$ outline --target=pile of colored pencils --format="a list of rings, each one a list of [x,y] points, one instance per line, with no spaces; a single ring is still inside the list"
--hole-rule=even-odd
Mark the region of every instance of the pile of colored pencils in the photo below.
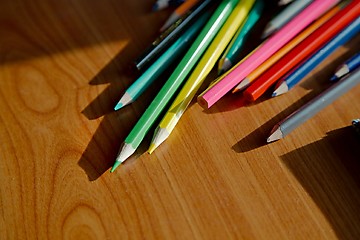
[[[168,7],[176,8],[161,29],[161,34],[135,62],[135,66],[141,74],[121,97],[115,108],[115,111],[133,102],[175,62],[176,66],[172,73],[124,141],[111,172],[134,153],[153,125],[158,123],[148,152],[152,153],[158,146],[168,138],[199,89],[213,68],[217,65],[219,77],[213,81],[207,89],[197,97],[198,103],[204,108],[209,108],[230,92],[240,92],[250,102],[255,101],[269,89],[275,87],[272,96],[277,96],[285,93],[295,86],[311,71],[338,48],[357,36],[360,30],[360,0],[318,0],[282,0],[277,3],[283,6],[279,14],[269,21],[262,35],[263,42],[244,58],[239,57],[250,34],[264,12],[265,0],[158,0],[152,9],[159,10]],[[331,79],[334,83],[325,91],[275,126],[267,140],[269,142],[280,139],[340,96],[348,91],[360,82],[360,55],[356,54],[338,68]]]

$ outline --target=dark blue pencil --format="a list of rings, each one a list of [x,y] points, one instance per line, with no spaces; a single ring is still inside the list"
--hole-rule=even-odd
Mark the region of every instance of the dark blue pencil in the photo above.
[[[288,91],[292,88],[299,82],[311,71],[319,64],[324,60],[339,47],[347,42],[352,38],[358,34],[360,30],[360,17],[356,19],[344,29],[341,32],[308,58],[304,61],[297,67],[288,74],[276,85],[275,90],[272,95],[273,97],[284,93]]]
[[[344,76],[355,69],[360,66],[360,53],[357,53],[345,62],[345,63],[338,67],[335,73],[330,80],[332,81],[337,80]]]

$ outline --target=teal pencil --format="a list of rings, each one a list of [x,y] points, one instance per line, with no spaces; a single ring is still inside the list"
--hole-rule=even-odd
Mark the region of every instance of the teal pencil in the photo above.
[[[158,77],[179,57],[184,53],[189,46],[192,41],[199,32],[211,15],[210,10],[201,16],[190,28],[186,30],[182,36],[163,54],[131,85],[125,92],[117,104],[113,109],[117,110],[135,101]]]
[[[223,0],[217,8],[192,45],[172,74],[161,89],[129,134],[126,138],[121,148],[114,164],[110,171],[113,172],[117,167],[134,153],[151,127],[161,114],[178,89],[191,71],[222,26],[238,2],[238,0]]]
[[[218,74],[220,75],[228,70],[239,60],[238,58],[244,44],[244,43],[249,35],[250,31],[256,23],[260,18],[264,8],[264,4],[263,0],[257,0],[255,3],[246,20],[239,29],[227,48],[220,59],[218,63]]]

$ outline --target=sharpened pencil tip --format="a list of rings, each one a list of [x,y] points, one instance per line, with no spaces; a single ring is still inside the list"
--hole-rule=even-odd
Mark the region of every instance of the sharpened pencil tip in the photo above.
[[[337,80],[337,76],[335,75],[333,75],[330,79],[330,81],[333,81]]]
[[[152,11],[158,11],[159,9],[159,7],[157,3],[155,3],[152,7]]]
[[[154,145],[152,142],[152,145],[151,143],[147,152],[150,154],[156,149],[155,143]]]
[[[116,168],[120,165],[121,165],[122,162],[120,161],[116,161],[110,171],[110,173],[114,172]]]
[[[265,29],[261,36],[261,39],[264,39],[268,37],[273,33],[277,30],[276,29],[273,25],[269,23],[265,28]]]
[[[150,154],[162,143],[169,137],[170,133],[166,128],[164,128],[158,127],[155,131],[155,133],[152,141],[148,150],[148,154],[149,152]]]
[[[289,87],[286,82],[287,81],[282,81],[281,83],[276,86],[276,88],[272,94],[272,97],[275,97],[285,93],[289,91]]]
[[[221,69],[218,71],[222,71],[220,72],[224,73],[232,67],[232,63],[230,59],[228,58],[224,58]]]
[[[116,111],[133,102],[134,100],[130,95],[128,92],[125,92],[123,96],[121,98],[117,104],[114,108],[115,112]]]
[[[267,143],[269,143],[280,139],[283,138],[283,134],[279,126],[277,125],[276,125],[271,132],[270,136],[267,139]]]
[[[115,112],[116,111],[120,109],[124,106],[123,103],[119,102],[118,102],[116,106],[114,108]]]

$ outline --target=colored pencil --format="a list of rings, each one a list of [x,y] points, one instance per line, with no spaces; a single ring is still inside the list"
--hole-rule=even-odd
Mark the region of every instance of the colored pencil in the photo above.
[[[360,15],[360,1],[353,1],[330,19],[299,44],[276,63],[263,74],[243,92],[245,98],[250,101],[254,101],[257,99],[278,80],[288,72],[295,67],[311,54],[319,49],[324,44],[337,34],[356,18]]]
[[[287,24],[272,36],[258,48],[255,52],[239,65],[221,81],[216,84],[197,100],[201,106],[205,108],[209,108],[247,76],[251,72],[259,66],[306,27],[331,7],[339,1],[337,0],[316,0],[301,12]]]
[[[175,10],[169,17],[165,23],[160,29],[160,31],[163,31],[169,27],[175,22],[183,16],[193,7],[197,4],[199,0],[188,0],[186,1],[178,7]]]
[[[256,0],[241,0],[236,6],[229,17],[204,54],[177,96],[167,112],[156,129],[155,133],[148,152],[151,153],[164,141],[168,138],[201,85],[216,63],[221,54],[229,43],[239,27],[245,20],[255,1]]]
[[[279,0],[278,5],[281,6],[286,5],[294,1],[295,0]]]
[[[153,6],[153,11],[158,11],[166,8],[170,6],[177,6],[185,2],[183,1],[185,0],[158,0]]]
[[[330,104],[342,95],[349,91],[358,84],[360,83],[360,68],[359,68],[353,72],[343,79],[335,83],[330,87],[312,100],[294,112],[273,127],[269,137],[267,138],[267,142],[270,142],[278,140],[284,137],[292,131],[301,124],[303,123],[313,116],[321,110]]]
[[[190,48],[159,92],[134,127],[130,133],[126,138],[122,147],[110,172],[112,172],[124,161],[133,154],[140,144],[151,127],[155,122],[173,96],[200,58],[212,41],[238,2],[238,0],[223,0],[212,15]]]
[[[180,38],[163,54],[127,89],[113,110],[117,110],[131,103],[137,99],[159,76],[177,59],[183,54],[190,45],[202,28],[209,18],[212,12],[207,11],[189,28],[188,28]]]
[[[205,0],[194,7],[185,18],[177,21],[162,33],[159,37],[155,39],[152,43],[144,52],[134,63],[135,66],[138,71],[142,72],[146,69],[172,44],[178,39],[180,35],[198,19],[200,15],[214,5],[217,4],[217,0]]]
[[[250,31],[259,19],[260,19],[264,6],[263,0],[257,0],[255,3],[246,20],[238,30],[221,57],[218,63],[218,74],[220,75],[225,72],[232,67],[235,62],[238,62],[238,58],[244,44],[249,35]]]
[[[215,79],[216,80],[211,81],[209,85],[198,97],[199,98],[203,97],[201,96],[203,95],[216,84],[221,81],[231,72],[239,65],[243,62],[250,56],[260,47],[261,47],[261,44],[256,48],[240,61],[230,69],[226,72],[220,76]]]
[[[263,33],[261,37],[264,39],[271,35],[272,34],[283,26],[313,1],[311,0],[300,0],[302,1],[297,1],[289,5],[284,9],[267,24]]]
[[[349,25],[341,32],[332,39],[322,47],[315,53],[305,60],[297,67],[285,76],[277,85],[274,92],[273,92],[272,96],[277,96],[287,92],[292,88],[299,82],[310,72],[318,65],[322,62],[331,54],[338,48],[343,45],[355,36],[360,32],[360,17],[359,17]]]
[[[356,54],[345,62],[345,63],[338,67],[335,73],[331,78],[330,80],[332,81],[337,80],[344,76],[355,69],[360,66],[360,53],[358,53]]]
[[[333,8],[326,13],[305,29],[273,55],[248,75],[244,80],[239,83],[239,85],[234,88],[233,93],[235,92],[244,90],[246,88],[256,79],[279,60],[286,54],[290,51],[297,45],[312,33],[333,16],[345,5],[343,4],[339,4]]]

